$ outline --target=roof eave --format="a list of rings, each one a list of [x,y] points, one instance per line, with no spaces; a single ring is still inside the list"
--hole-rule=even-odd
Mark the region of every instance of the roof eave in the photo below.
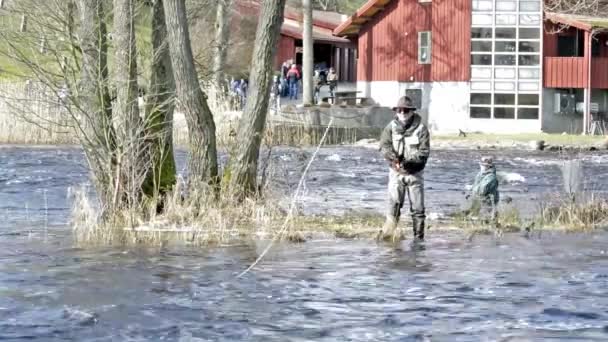
[[[346,21],[339,26],[334,31],[334,35],[339,36],[358,36],[361,26],[370,21],[375,15],[383,10],[392,0],[369,0],[360,8]]]

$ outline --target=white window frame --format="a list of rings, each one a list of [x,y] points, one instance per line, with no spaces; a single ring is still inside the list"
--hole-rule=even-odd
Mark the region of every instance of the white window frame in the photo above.
[[[540,0],[491,0],[493,4],[491,11],[488,3],[481,7],[472,8],[472,28],[484,27],[492,30],[492,37],[475,38],[471,37],[471,42],[491,42],[493,51],[473,51],[471,46],[471,57],[482,54],[492,54],[492,65],[474,65],[471,60],[471,72],[470,93],[490,93],[492,102],[488,105],[470,105],[471,108],[490,108],[491,120],[495,120],[495,108],[514,108],[515,116],[507,120],[518,120],[519,109],[528,108],[538,110],[537,120],[542,120],[542,80],[543,60],[542,53],[543,49],[542,32],[542,7],[537,11],[530,11],[533,5],[525,4],[526,10],[522,10],[521,1],[535,2]],[[538,96],[538,105],[529,105],[519,104],[519,94],[533,94]],[[504,105],[496,104],[497,94],[515,94],[515,101],[514,105]],[[515,42],[515,51],[496,51],[496,42]],[[515,30],[515,36],[508,38],[496,38],[496,29],[507,28]],[[534,43],[540,48],[538,52],[520,51],[520,42]],[[539,59],[538,65],[523,65],[519,63],[522,56],[534,56]],[[500,56],[511,56],[516,59],[514,65],[501,65],[496,63]],[[525,38],[531,35],[522,36],[519,31],[524,28],[528,28],[538,30],[538,36],[534,38]],[[531,77],[527,70],[532,70],[539,77]],[[512,69],[513,72],[502,73],[503,69]],[[491,15],[492,23],[485,23]],[[507,20],[498,22],[496,18]],[[487,70],[491,70],[489,78]],[[537,18],[541,18],[539,23]],[[513,18],[517,19],[514,23]]]
[[[432,56],[431,53],[432,39],[432,35],[431,31],[422,31],[418,32],[418,64],[431,64],[431,60]],[[427,36],[427,46],[422,46],[422,37],[426,34]],[[427,53],[427,59],[425,60],[422,59],[423,51],[423,49],[426,49]]]

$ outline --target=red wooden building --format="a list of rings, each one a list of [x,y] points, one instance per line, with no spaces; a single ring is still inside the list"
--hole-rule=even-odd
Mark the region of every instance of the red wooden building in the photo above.
[[[544,13],[542,0],[368,0],[355,14],[334,30],[335,35],[356,41],[358,50],[357,87],[364,95],[372,98],[382,105],[392,106],[399,97],[407,94],[415,98],[431,129],[438,131],[455,131],[459,130],[511,133],[520,132],[581,132],[592,121],[608,110],[608,97],[605,90],[608,79],[608,49],[602,26],[608,23],[607,19]]]
[[[347,16],[336,12],[320,11],[313,11],[314,65],[323,68],[335,67],[340,81],[354,82],[356,75],[356,62],[355,57],[356,45],[351,40],[333,35],[333,30],[346,20]],[[301,11],[286,6],[284,14],[284,20],[281,30],[281,35],[275,62],[276,69],[280,70],[282,63],[291,59],[295,64],[302,65],[302,47],[303,21]],[[235,10],[238,16],[257,16],[261,8],[260,0],[237,0]]]

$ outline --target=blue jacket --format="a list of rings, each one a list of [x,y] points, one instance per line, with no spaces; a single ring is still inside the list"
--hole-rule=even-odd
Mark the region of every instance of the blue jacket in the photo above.
[[[472,193],[476,196],[485,200],[489,200],[496,204],[499,202],[499,195],[498,186],[499,184],[495,169],[496,168],[492,167],[488,169],[479,172],[476,177],[472,189]]]

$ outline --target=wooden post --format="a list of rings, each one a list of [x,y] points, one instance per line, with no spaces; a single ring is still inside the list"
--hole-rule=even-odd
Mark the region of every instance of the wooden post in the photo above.
[[[46,54],[47,50],[47,40],[45,36],[42,36],[40,42],[40,53],[42,54]]]
[[[28,16],[24,15],[22,17],[20,29],[21,32],[26,32],[27,30],[27,17]]]
[[[587,65],[587,83],[584,90],[584,104],[583,125],[583,129],[582,134],[585,135],[589,133],[590,122],[591,117],[590,113],[591,105],[591,85],[592,69],[591,65],[592,57],[592,32],[585,31],[584,42],[585,52],[584,50],[584,55]]]

